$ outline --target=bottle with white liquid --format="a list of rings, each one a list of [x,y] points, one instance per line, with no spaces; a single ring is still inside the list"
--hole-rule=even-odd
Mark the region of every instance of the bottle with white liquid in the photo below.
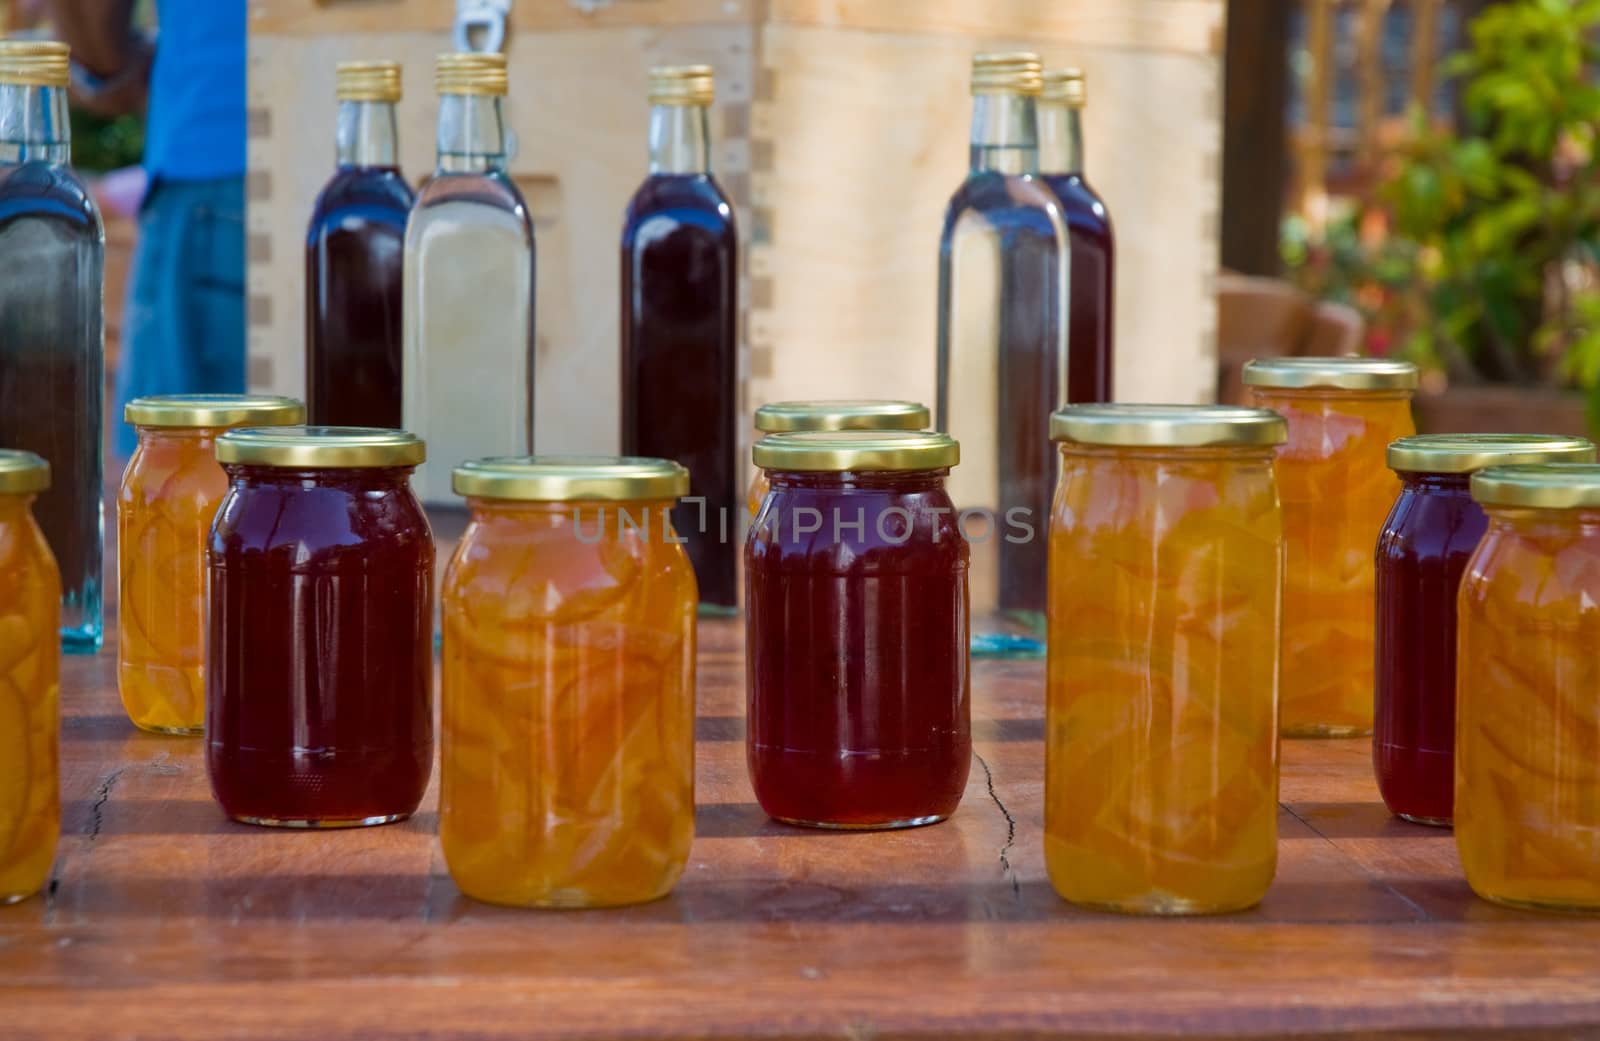
[[[425,503],[455,505],[460,501],[451,492],[451,469],[466,459],[531,453],[532,449],[533,403],[535,248],[533,227],[525,202],[507,173],[506,135],[501,104],[508,88],[505,57],[494,53],[440,54],[435,70],[439,100],[437,169],[419,192],[407,226],[405,252],[403,416],[406,429],[428,442],[428,461],[415,470],[414,489]]]

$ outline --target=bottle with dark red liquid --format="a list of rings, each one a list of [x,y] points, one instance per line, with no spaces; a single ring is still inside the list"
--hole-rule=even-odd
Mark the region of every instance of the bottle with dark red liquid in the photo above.
[[[673,522],[693,562],[702,606],[735,608],[739,529],[737,341],[737,239],[732,206],[710,172],[708,110],[713,94],[712,71],[707,65],[653,68],[650,87],[649,174],[628,205],[621,249],[621,446],[623,454],[676,460],[690,470],[691,490],[674,510]]]
[[[1111,217],[1105,204],[1085,179],[1081,113],[1087,100],[1083,70],[1070,68],[1045,71],[1038,111],[1041,176],[1060,199],[1069,234],[1068,399],[1070,403],[1104,403],[1113,399],[1114,339],[1114,249]]]
[[[318,197],[306,239],[306,378],[309,421],[315,424],[391,428],[402,426],[402,284],[405,226],[414,197],[398,168],[395,105],[401,97],[400,66],[393,62],[347,62],[338,64],[337,171]]]

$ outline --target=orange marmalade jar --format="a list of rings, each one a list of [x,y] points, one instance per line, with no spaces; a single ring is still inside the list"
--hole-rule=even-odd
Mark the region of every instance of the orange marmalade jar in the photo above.
[[[1600,911],[1600,622],[1600,467],[1590,463],[1492,467],[1473,476],[1471,492],[1488,515],[1488,529],[1467,564],[1459,592],[1454,815],[1455,838],[1466,878],[1477,895],[1498,903],[1541,908]]]
[[[1283,527],[1273,474],[1273,448],[1286,438],[1284,420],[1269,411],[1229,407],[1085,404],[1066,407],[1052,415],[1051,438],[1060,443],[1061,473],[1050,522],[1044,839],[1047,870],[1056,892],[1073,903],[1124,912],[1173,915],[1227,912],[1259,903],[1274,877],[1277,851],[1279,606],[1282,584]]]
[[[644,902],[667,894],[686,865],[694,829],[694,699],[697,584],[689,558],[668,517],[689,486],[688,470],[670,461],[633,458],[533,457],[479,460],[454,469],[453,488],[468,499],[470,522],[445,573],[443,592],[442,734],[440,836],[449,871],[465,895],[496,904],[547,907],[596,907]]]
[[[21,900],[40,890],[49,875],[59,834],[59,641],[61,584],[57,564],[32,514],[33,499],[50,485],[50,470],[44,459],[27,452],[0,450],[0,906]]]
[[[766,404],[757,409],[754,418],[755,429],[760,434],[806,431],[892,430],[926,430],[931,422],[930,410],[920,403],[895,400],[819,400],[815,401],[786,401]],[[747,508],[752,519],[758,514],[769,485],[765,470],[757,468],[747,495]]]
[[[1242,372],[1255,404],[1279,412],[1288,421],[1288,441],[1278,453],[1277,480],[1282,503],[1287,552],[1284,592],[1281,724],[1285,736],[1351,736],[1371,733],[1374,719],[1375,606],[1376,589],[1375,548],[1383,525],[1401,490],[1401,481],[1386,465],[1388,444],[1415,433],[1410,401],[1418,380],[1417,367],[1407,362],[1355,357],[1304,357],[1249,362]]]
[[[205,702],[203,639],[206,616],[206,545],[216,510],[228,488],[228,480],[214,454],[215,438],[235,427],[291,425],[304,422],[304,405],[290,398],[244,395],[172,395],[137,399],[125,405],[124,418],[137,428],[138,445],[124,473],[118,497],[119,626],[119,692],[129,719],[141,729],[170,734],[199,734],[203,729]]]

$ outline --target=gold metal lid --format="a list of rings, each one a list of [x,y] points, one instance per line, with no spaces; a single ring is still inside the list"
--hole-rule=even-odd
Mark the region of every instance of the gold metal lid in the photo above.
[[[675,462],[655,458],[588,456],[490,457],[465,463],[452,470],[452,487],[458,495],[487,499],[544,502],[674,500],[687,494],[690,486],[688,469]]]
[[[289,426],[232,430],[217,437],[215,453],[219,462],[261,466],[305,469],[403,467],[416,466],[426,460],[425,442],[406,431],[368,428]]]
[[[504,96],[508,91],[507,63],[504,54],[492,53],[465,52],[439,54],[436,59],[435,82],[439,94]]]
[[[767,432],[866,430],[923,430],[929,426],[931,418],[929,409],[920,403],[895,400],[816,400],[774,402],[762,406],[755,411],[754,426],[758,431]]]
[[[707,65],[684,65],[680,66],[658,66],[651,68],[649,75],[649,100],[652,105],[669,105],[709,107],[714,99],[714,76],[712,67]]]
[[[1328,357],[1281,358],[1251,361],[1244,366],[1242,377],[1246,386],[1285,389],[1305,389],[1316,388],[1375,391],[1407,391],[1416,389],[1419,379],[1417,366],[1409,362],[1365,357]]]
[[[138,426],[185,428],[212,428],[254,426],[287,426],[303,424],[305,420],[305,407],[300,401],[287,397],[260,395],[183,394],[143,397],[129,402],[124,409],[124,420]]]
[[[400,63],[393,61],[348,61],[338,63],[336,67],[336,94],[339,101],[398,103],[402,97],[402,75]]]
[[[1004,93],[1028,95],[1039,95],[1042,89],[1042,65],[1038,55],[1030,52],[1011,52],[1007,53],[979,53],[972,58],[971,93]]]
[[[70,82],[69,57],[70,51],[66,44],[55,41],[27,40],[0,40],[0,85],[66,88]]]
[[[1075,67],[1067,67],[1047,70],[1042,73],[1042,85],[1041,100],[1066,105],[1073,108],[1083,108],[1086,103],[1086,78],[1083,70]]]
[[[1051,414],[1050,435],[1052,440],[1091,445],[1167,448],[1239,446],[1271,447],[1287,441],[1287,423],[1282,416],[1272,410],[1216,405],[1114,404],[1083,404],[1067,406]]]
[[[820,472],[872,471],[914,471],[947,468],[957,465],[960,458],[959,443],[945,433],[892,430],[855,430],[851,431],[804,431],[773,433],[758,440],[753,447],[753,462],[762,469]]]
[[[1549,463],[1540,465],[1497,466],[1478,471],[1471,480],[1471,494],[1481,505],[1556,509],[1600,509],[1600,465],[1589,463]]]
[[[1387,465],[1395,471],[1447,474],[1467,474],[1492,466],[1519,465],[1558,462],[1590,463],[1596,459],[1596,446],[1587,439],[1556,435],[1494,434],[1454,434],[1409,436],[1394,441],[1387,449]]]
[[[0,494],[31,494],[41,492],[49,488],[51,483],[50,465],[41,457],[31,452],[0,449]]]

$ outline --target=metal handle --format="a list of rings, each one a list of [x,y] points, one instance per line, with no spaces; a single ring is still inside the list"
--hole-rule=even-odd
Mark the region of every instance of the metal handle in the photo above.
[[[455,48],[459,51],[500,52],[504,47],[507,22],[513,0],[457,0],[453,34]],[[480,39],[481,46],[474,43],[475,34]]]

